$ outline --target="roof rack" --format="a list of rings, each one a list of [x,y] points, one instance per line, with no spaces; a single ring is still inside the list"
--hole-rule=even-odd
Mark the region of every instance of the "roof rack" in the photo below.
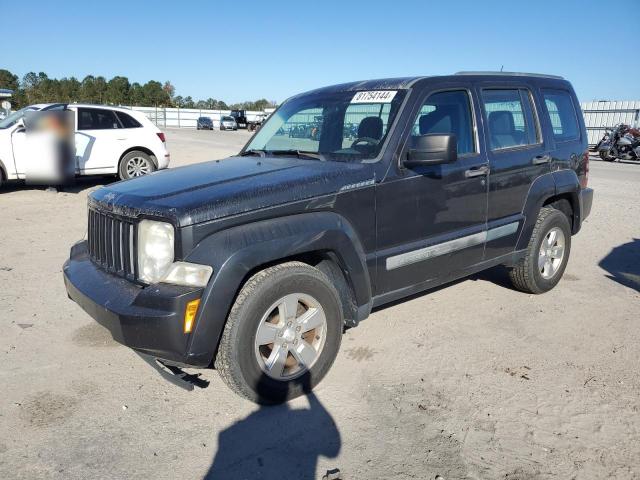
[[[506,76],[523,76],[543,78],[547,78],[564,80],[565,79],[561,76],[545,74],[532,73],[516,72],[490,71],[462,71],[454,73],[457,75],[483,75]]]

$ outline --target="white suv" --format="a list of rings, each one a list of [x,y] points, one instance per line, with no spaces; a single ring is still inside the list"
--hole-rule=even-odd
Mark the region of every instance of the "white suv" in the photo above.
[[[24,179],[31,163],[37,161],[27,144],[28,139],[23,122],[24,114],[28,111],[59,110],[63,109],[74,112],[75,122],[75,170],[77,175],[118,174],[120,178],[127,179],[139,176],[168,167],[170,156],[166,146],[165,136],[143,113],[124,108],[77,104],[41,104],[29,106],[17,111],[0,121],[0,183],[5,180]]]

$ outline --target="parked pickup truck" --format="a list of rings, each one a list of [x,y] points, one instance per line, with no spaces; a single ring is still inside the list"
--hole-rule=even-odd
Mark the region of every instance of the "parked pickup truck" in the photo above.
[[[236,157],[161,172],[104,187],[90,194],[88,202],[88,237],[74,245],[63,270],[68,296],[108,329],[117,341],[132,348],[170,380],[187,388],[207,383],[196,374],[183,371],[185,367],[215,368],[233,391],[258,403],[278,403],[307,392],[324,377],[337,355],[343,331],[368,317],[373,308],[497,265],[507,265],[515,288],[536,295],[556,287],[568,262],[572,239],[591,210],[593,191],[587,187],[589,167],[585,126],[572,85],[561,78],[547,75],[492,73],[462,73],[449,76],[370,80],[323,88],[289,98],[268,120]],[[287,135],[293,126],[317,120],[320,124],[318,136],[299,138]],[[356,139],[346,135],[346,124],[358,125]]]

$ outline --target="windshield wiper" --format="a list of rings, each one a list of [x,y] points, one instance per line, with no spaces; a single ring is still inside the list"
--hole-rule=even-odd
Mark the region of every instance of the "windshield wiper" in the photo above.
[[[240,154],[240,156],[249,156],[253,155],[261,157],[265,157],[267,153],[263,150],[257,149],[251,149],[245,151]]]
[[[305,158],[323,161],[325,161],[325,157],[321,153],[317,152],[306,151],[294,149],[289,149],[287,150],[271,150],[267,151],[268,154],[275,155],[295,155],[299,158]]]

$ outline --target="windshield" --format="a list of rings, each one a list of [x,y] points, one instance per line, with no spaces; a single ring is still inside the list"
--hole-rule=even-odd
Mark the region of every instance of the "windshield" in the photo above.
[[[221,119],[224,121],[233,122],[236,120],[232,117],[226,116]]]
[[[375,158],[379,154],[391,126],[398,113],[406,90],[378,91],[321,92],[295,97],[283,104],[267,121],[245,149],[277,155],[286,152],[316,153],[324,160],[351,161],[360,161]]]
[[[0,120],[0,129],[4,129],[8,128],[12,126],[23,117],[25,112],[33,110],[39,110],[35,107],[25,107],[11,114],[2,120]]]

